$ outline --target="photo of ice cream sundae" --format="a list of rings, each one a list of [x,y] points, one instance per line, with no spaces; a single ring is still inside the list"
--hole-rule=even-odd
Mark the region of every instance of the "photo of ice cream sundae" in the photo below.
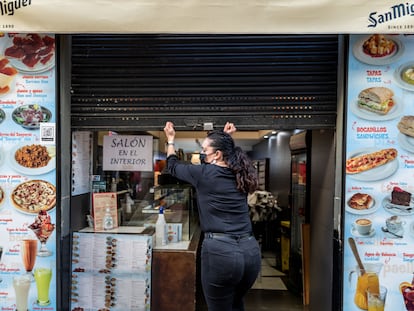
[[[55,224],[51,224],[51,218],[47,211],[41,210],[36,217],[35,220],[29,227],[35,234],[41,244],[40,248],[37,255],[41,257],[44,257],[52,255],[51,251],[46,248],[46,242],[53,232],[55,228]]]

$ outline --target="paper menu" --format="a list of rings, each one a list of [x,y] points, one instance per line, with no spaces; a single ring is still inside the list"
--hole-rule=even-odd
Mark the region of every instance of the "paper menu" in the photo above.
[[[73,304],[81,305],[87,308],[94,309],[96,310],[105,307],[104,303],[105,299],[106,289],[105,275],[101,274],[92,275],[88,274],[77,273],[72,275],[71,300]]]
[[[104,239],[80,239],[79,235],[74,234],[73,239],[73,244],[72,261],[73,265],[89,271],[104,267],[105,267],[105,260],[106,244]]]
[[[133,271],[143,273],[149,266],[151,258],[151,250],[148,246],[148,241],[144,241],[126,240],[124,239],[119,241],[118,245],[119,245],[116,256],[117,262],[117,266],[113,269],[119,271]],[[144,249],[148,249],[146,252],[141,251]]]
[[[116,192],[107,192],[103,193],[92,193],[93,198],[92,202],[93,206],[94,230],[97,231],[104,230],[104,220],[107,209],[109,209],[113,222],[113,228],[119,227],[118,226],[117,200],[117,196]]]
[[[129,275],[117,280],[115,289],[114,293],[114,297],[117,303],[115,307],[119,310],[145,310],[150,303],[150,284],[148,279],[141,278],[135,277],[133,275]]]
[[[92,152],[92,144],[93,140],[92,136],[92,132],[86,131],[76,131],[72,133],[72,195],[78,195],[90,192],[91,185],[90,182],[90,177],[92,174],[92,162],[93,157],[91,156]]]
[[[85,310],[97,310],[105,308],[122,311],[127,310],[144,311],[149,310],[150,300],[150,280],[129,274],[127,275],[113,275],[80,273],[72,276],[74,280],[72,283],[72,296],[71,300],[73,308],[80,305]]]
[[[73,237],[72,268],[72,293],[71,298],[72,310],[79,308],[86,310],[96,310],[102,308],[109,308],[113,310],[150,310],[152,239],[152,235],[142,234],[111,234],[103,232],[74,232]]]

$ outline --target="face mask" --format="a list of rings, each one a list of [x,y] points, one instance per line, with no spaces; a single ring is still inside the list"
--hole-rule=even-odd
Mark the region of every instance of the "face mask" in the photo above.
[[[214,164],[215,162],[215,160],[212,161],[214,162],[206,162],[206,160],[207,154],[203,153],[200,153],[199,157],[201,164],[210,164],[210,163]],[[212,153],[208,155],[214,154]]]
[[[207,155],[203,153],[200,153],[199,157],[201,164],[208,164],[205,160]]]

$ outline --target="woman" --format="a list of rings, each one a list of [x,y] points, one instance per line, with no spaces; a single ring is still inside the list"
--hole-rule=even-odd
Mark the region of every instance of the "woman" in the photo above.
[[[256,171],[248,157],[240,148],[235,146],[231,135],[236,129],[233,123],[227,123],[222,131],[211,131],[202,143],[202,151],[200,155],[201,165],[195,165],[179,162],[175,152],[174,144],[175,132],[173,123],[167,122],[164,129],[167,140],[167,166],[170,173],[177,178],[193,185],[197,192],[198,204],[201,229],[204,233],[201,255],[201,280],[204,294],[209,311],[235,311],[244,310],[243,298],[257,278],[261,265],[261,257],[259,245],[253,235],[247,200],[247,194],[256,190],[258,184]]]

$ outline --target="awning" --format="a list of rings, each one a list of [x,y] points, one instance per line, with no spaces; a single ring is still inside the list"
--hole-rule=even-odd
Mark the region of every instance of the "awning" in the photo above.
[[[212,33],[223,34],[260,33],[265,34],[320,33],[414,33],[414,3],[409,1],[325,0],[175,0],[72,0],[68,1],[36,0],[5,0],[0,2],[0,32],[41,32],[64,33]]]

